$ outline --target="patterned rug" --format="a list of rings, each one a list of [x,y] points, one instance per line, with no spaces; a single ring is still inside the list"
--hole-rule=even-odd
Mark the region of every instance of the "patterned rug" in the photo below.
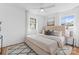
[[[66,45],[62,48],[59,48],[57,52],[57,55],[71,55],[72,51],[72,46]]]
[[[23,43],[15,45],[8,47],[7,48],[7,55],[39,55],[37,53],[30,48],[27,44]],[[65,46],[61,49],[57,49],[59,50],[57,51],[56,55],[70,55],[72,50],[72,47],[70,46]]]
[[[29,46],[24,43],[22,43],[20,44],[14,45],[7,48],[8,52],[7,50],[7,55],[37,55]]]

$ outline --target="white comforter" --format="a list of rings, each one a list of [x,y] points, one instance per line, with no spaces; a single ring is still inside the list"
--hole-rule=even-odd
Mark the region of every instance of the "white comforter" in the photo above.
[[[41,36],[52,40],[56,40],[59,46],[59,47],[63,47],[65,44],[65,37],[63,36],[57,36],[45,35],[41,35]]]
[[[59,38],[55,38],[56,40],[53,40],[52,41],[52,37],[41,35],[28,35],[30,36],[26,36],[31,38],[33,39],[29,39],[29,41],[35,44],[45,51],[51,54],[55,54],[55,53],[59,46],[58,45],[57,40],[56,42],[57,39]]]

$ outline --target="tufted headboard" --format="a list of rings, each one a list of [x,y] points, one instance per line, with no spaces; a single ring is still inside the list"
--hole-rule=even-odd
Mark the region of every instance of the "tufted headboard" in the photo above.
[[[46,31],[49,30],[61,31],[62,31],[63,35],[62,33],[63,36],[65,32],[65,27],[63,26],[46,26],[44,30]]]

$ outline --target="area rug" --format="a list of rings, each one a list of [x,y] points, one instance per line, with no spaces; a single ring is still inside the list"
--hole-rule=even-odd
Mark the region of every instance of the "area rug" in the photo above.
[[[8,47],[7,48],[7,55],[36,55],[38,54],[29,47],[29,46],[24,43],[20,43],[22,44],[18,44]]]
[[[71,55],[72,51],[72,46],[66,45],[63,47],[58,49],[57,54],[58,55]]]
[[[37,53],[26,44],[24,43],[19,43],[21,44],[17,44],[12,46],[7,47],[7,51],[6,54],[9,55],[39,55]],[[56,55],[70,55],[72,51],[72,47],[70,46],[64,46],[61,50],[61,48],[57,50]]]

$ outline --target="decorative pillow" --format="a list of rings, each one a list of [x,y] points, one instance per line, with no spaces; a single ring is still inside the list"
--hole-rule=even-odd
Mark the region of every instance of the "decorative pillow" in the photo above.
[[[45,31],[45,35],[51,35],[51,31],[50,30],[46,30],[48,31]]]
[[[45,35],[54,35],[54,31],[48,30],[46,32],[45,30]]]
[[[54,30],[51,30],[51,35],[56,36],[54,34]]]

